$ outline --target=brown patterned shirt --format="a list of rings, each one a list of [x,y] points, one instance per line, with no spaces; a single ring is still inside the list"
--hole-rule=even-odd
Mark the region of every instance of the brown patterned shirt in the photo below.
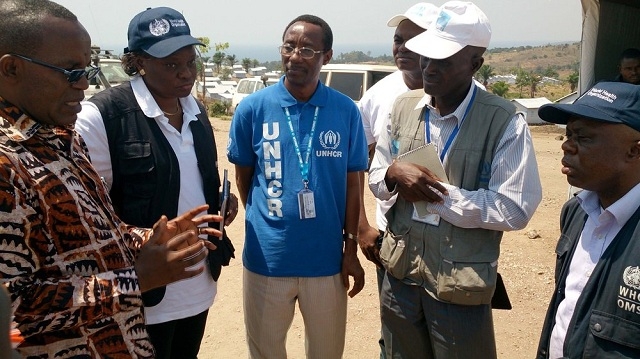
[[[115,214],[103,182],[90,164],[84,143],[71,127],[57,127],[41,124],[0,98],[0,280],[10,290],[15,319],[25,340],[17,349],[24,357],[53,358],[88,357],[93,358],[153,358],[154,352],[145,328],[140,291],[133,262],[143,241],[149,237],[149,231],[126,226]]]

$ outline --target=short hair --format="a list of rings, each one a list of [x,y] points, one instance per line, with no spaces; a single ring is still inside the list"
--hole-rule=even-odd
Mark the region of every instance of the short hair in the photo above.
[[[42,45],[45,32],[43,21],[48,16],[74,21],[78,21],[77,17],[66,8],[56,3],[46,0],[0,0],[0,14],[2,14],[2,20],[0,20],[0,56],[9,53],[18,53],[24,55],[33,55]]]
[[[619,63],[621,63],[623,59],[640,59],[640,50],[636,48],[626,48],[621,54],[619,58]]]
[[[150,58],[151,56],[142,51],[132,51],[122,55],[120,58],[122,67],[127,75],[133,76],[139,73],[136,64],[138,58]]]
[[[327,22],[320,18],[314,15],[305,14],[299,16],[294,19],[286,26],[282,36],[282,40],[284,41],[284,37],[287,31],[294,23],[299,22],[304,22],[313,24],[321,27],[323,35],[323,42],[324,52],[332,49],[333,40],[333,36],[332,31],[330,27]]]

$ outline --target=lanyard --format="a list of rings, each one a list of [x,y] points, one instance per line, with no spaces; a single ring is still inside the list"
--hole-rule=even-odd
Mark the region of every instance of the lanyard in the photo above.
[[[475,87],[472,96],[463,116],[461,122],[457,123],[453,131],[446,142],[444,147],[440,155],[440,158],[443,163],[446,154],[453,141],[458,134],[460,125],[463,123],[474,101],[477,90],[477,87]],[[425,115],[425,125],[426,143],[431,143],[430,134],[430,110],[427,108]]]
[[[319,109],[316,105],[313,119],[311,131],[309,135],[309,139],[307,149],[305,156],[305,160],[303,162],[301,151],[293,126],[290,114],[287,106],[284,109],[287,118],[288,126],[290,131],[294,146],[294,148],[298,158],[299,166],[305,189],[308,188],[308,184],[309,180],[308,178],[309,168],[309,158],[312,151],[312,143],[315,131],[318,115]]]

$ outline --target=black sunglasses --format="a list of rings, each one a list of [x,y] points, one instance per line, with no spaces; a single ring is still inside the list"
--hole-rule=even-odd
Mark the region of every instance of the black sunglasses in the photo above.
[[[63,73],[66,77],[69,83],[75,83],[81,79],[84,75],[88,80],[90,80],[96,77],[100,71],[100,68],[94,65],[90,65],[84,69],[67,70],[50,64],[21,55],[12,53],[9,55],[17,57],[35,64],[37,64],[59,72]]]

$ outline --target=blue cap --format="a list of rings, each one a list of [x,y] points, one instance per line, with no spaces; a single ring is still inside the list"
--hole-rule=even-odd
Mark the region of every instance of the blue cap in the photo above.
[[[143,51],[152,56],[158,58],[163,58],[168,56],[184,47],[192,45],[204,45],[197,39],[191,36],[189,25],[181,14],[175,10],[167,7],[159,7],[157,8],[150,8],[136,15],[130,22],[128,30],[128,47],[124,49],[125,53],[136,51]]]
[[[636,85],[620,82],[602,82],[596,84],[572,104],[547,104],[542,106],[538,111],[538,115],[542,120],[558,124],[567,124],[570,117],[579,117],[601,122],[620,124],[624,124],[640,132],[640,85]]]

